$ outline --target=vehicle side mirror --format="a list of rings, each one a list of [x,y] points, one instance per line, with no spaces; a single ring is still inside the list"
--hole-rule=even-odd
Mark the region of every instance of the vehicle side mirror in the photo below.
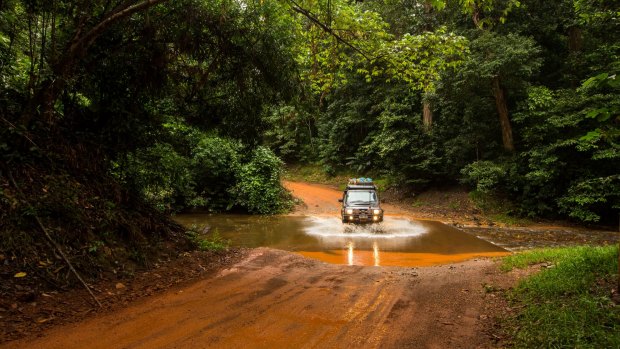
[[[342,203],[343,201],[343,199],[338,199],[338,202]]]

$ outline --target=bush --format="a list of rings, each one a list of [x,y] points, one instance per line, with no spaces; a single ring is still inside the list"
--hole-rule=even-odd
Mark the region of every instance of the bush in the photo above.
[[[240,142],[234,140],[213,136],[202,136],[195,149],[192,150],[192,171],[198,190],[200,196],[205,198],[206,201],[201,206],[208,207],[212,210],[219,211],[231,208],[234,203],[228,191],[236,184],[239,171],[241,167],[243,146]]]
[[[162,211],[178,211],[188,208],[206,208],[213,211],[231,210],[235,205],[251,213],[268,214],[282,212],[290,207],[290,199],[280,183],[283,162],[267,148],[259,147],[252,151],[249,156],[244,154],[247,150],[241,142],[234,140],[200,132],[194,129],[184,133],[176,133],[174,137],[187,139],[175,140],[176,147],[168,143],[158,143],[151,147],[130,153],[116,162],[114,172],[116,176],[127,183],[143,197]],[[185,157],[181,154],[192,154]]]
[[[230,245],[230,240],[225,239],[221,236],[217,230],[209,235],[204,235],[199,233],[194,230],[186,231],[186,235],[193,244],[199,249],[203,251],[224,251],[228,249]]]
[[[135,190],[141,194],[150,203],[162,211],[172,211],[184,208],[190,200],[196,199],[195,184],[191,169],[191,162],[188,158],[181,155],[168,143],[156,143],[154,146],[127,154],[120,162],[115,163],[113,172],[119,177],[124,180]]]
[[[461,181],[466,184],[468,184],[476,188],[476,190],[482,193],[488,193],[498,189],[503,180],[506,176],[506,168],[491,161],[477,161],[464,167],[461,171],[462,177]]]
[[[609,216],[613,216],[610,211],[614,209],[620,209],[620,175],[612,176],[595,178],[579,181],[571,186],[566,194],[558,200],[561,211],[566,213],[571,217],[576,218],[585,222],[598,222],[601,218],[601,211]]]
[[[258,147],[253,151],[251,160],[247,163],[242,165],[237,177],[237,184],[229,191],[236,199],[236,203],[244,207],[251,213],[270,214],[283,212],[291,207],[291,200],[287,193],[280,185],[280,179],[283,163],[272,151],[264,147]]]

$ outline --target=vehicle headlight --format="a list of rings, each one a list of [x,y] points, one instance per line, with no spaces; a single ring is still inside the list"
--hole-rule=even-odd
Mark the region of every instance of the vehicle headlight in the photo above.
[[[347,209],[346,212],[346,214],[353,214],[353,209]]]
[[[374,209],[373,213],[376,215],[379,215],[381,212],[381,210],[379,209]]]

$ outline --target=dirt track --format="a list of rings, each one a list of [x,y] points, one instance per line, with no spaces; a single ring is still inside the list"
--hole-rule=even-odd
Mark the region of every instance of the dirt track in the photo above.
[[[249,256],[232,267],[184,288],[140,301],[112,314],[96,317],[81,323],[55,328],[37,340],[5,343],[7,348],[291,348],[467,348],[490,347],[494,345],[487,331],[493,325],[493,314],[505,308],[500,298],[492,290],[508,287],[515,276],[498,272],[494,261],[482,259],[435,267],[417,268],[347,266],[328,264],[283,251],[260,248],[252,251]],[[318,195],[306,201],[308,211],[324,214],[331,212],[332,194]]]
[[[325,185],[317,184],[313,184],[298,182],[285,181],[284,184],[286,188],[292,192],[295,197],[302,199],[304,203],[296,208],[295,214],[302,214],[323,215],[328,214],[337,216],[340,211],[340,204],[337,199],[342,198],[342,192]],[[387,215],[404,215],[406,212],[395,206],[387,204],[380,204],[385,210]]]
[[[8,348],[246,348],[471,348],[489,345],[489,338],[482,333],[487,315],[484,305],[490,300],[497,301],[493,293],[485,293],[482,284],[499,285],[505,282],[505,276],[496,273],[493,261],[481,260],[430,268],[347,267],[322,263],[286,252],[262,248],[254,250],[244,261],[212,278],[200,281],[185,289],[155,297],[112,314],[56,329],[34,342],[9,343]]]

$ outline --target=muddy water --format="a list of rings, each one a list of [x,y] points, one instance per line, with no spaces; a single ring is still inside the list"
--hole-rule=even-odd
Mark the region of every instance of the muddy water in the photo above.
[[[510,253],[500,247],[442,223],[429,221],[412,221],[404,218],[386,217],[384,223],[362,226],[342,224],[337,217],[277,216],[267,217],[240,215],[182,214],[174,218],[182,224],[202,230],[206,226],[210,226],[210,234],[216,232],[225,239],[230,239],[232,246],[247,247],[269,247],[296,252],[304,256],[336,264],[383,266],[425,266],[455,262],[469,259],[479,256],[502,256]]]

